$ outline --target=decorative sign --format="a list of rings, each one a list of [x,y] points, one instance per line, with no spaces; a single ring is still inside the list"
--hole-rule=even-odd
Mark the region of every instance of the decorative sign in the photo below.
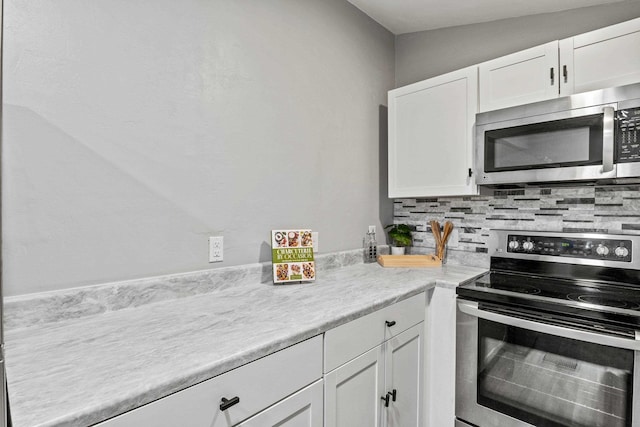
[[[272,230],[272,253],[273,273],[274,283],[283,283],[299,281],[311,281],[315,280],[315,267],[312,237],[311,230]]]

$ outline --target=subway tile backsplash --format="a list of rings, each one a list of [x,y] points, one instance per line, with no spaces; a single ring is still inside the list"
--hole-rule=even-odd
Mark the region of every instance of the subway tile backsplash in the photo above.
[[[448,220],[453,222],[455,229],[452,239],[448,249],[447,263],[487,267],[489,260],[487,241],[490,229],[506,229],[579,232],[600,232],[618,234],[640,234],[640,185],[611,185],[607,186],[587,186],[542,188],[538,187],[510,190],[494,190],[492,195],[406,199],[395,199],[394,204],[394,222],[415,225],[413,253],[434,253],[434,242],[428,222],[436,219],[442,224]]]

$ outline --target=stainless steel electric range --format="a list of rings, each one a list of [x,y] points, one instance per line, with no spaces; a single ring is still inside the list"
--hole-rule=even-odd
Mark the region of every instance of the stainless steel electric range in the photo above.
[[[540,426],[605,427],[640,426],[640,236],[587,233],[569,233],[493,230],[489,247],[491,262],[490,272],[458,288],[457,332],[456,425],[486,427]]]

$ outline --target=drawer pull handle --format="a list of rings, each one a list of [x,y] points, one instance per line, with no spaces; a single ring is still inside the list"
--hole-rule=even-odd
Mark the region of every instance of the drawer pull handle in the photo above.
[[[385,321],[387,327],[391,327],[395,325],[396,323],[396,321]]]
[[[388,392],[388,394],[391,394],[392,400],[394,402],[396,401],[397,395],[397,390],[395,389],[393,389],[392,392]]]
[[[219,406],[221,411],[224,411],[232,406],[233,406],[240,402],[240,400],[238,396],[237,396],[230,399],[223,397],[221,400],[220,406]]]
[[[385,401],[385,407],[389,407],[390,396],[390,393],[387,393],[385,396],[381,397],[381,400]]]

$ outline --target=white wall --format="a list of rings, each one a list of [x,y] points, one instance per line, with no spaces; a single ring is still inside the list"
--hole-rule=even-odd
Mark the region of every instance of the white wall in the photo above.
[[[560,12],[507,19],[484,23],[446,28],[400,35],[396,39],[396,87],[399,87],[515,52],[551,41],[562,39],[603,27],[635,18],[640,16],[640,0],[628,0],[618,3],[583,8]]]
[[[394,37],[344,0],[55,0],[5,0],[3,172],[4,283],[7,296],[132,278],[271,260],[268,239],[271,228],[309,227],[320,232],[322,253],[360,247],[367,225],[391,221],[391,206],[380,183],[380,144],[384,144],[384,116],[378,106],[386,104],[386,93],[394,84]],[[208,264],[207,241],[209,235],[225,236],[225,261],[221,264]]]

